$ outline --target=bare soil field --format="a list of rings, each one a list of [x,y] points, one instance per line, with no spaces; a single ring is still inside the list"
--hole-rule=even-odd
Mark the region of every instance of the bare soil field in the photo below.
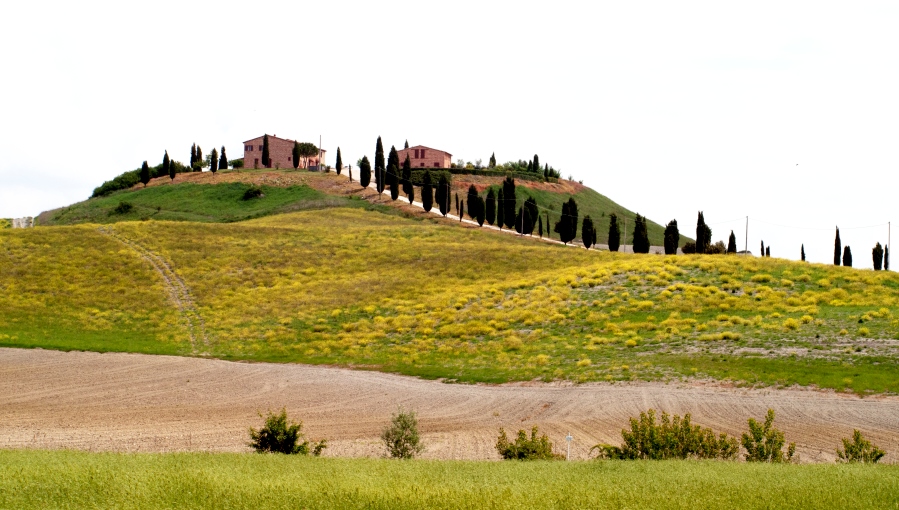
[[[749,389],[697,383],[672,384],[650,383],[576,385],[532,383],[493,386],[448,384],[376,372],[291,364],[239,363],[208,359],[113,353],[68,352],[0,348],[0,448],[37,448],[135,452],[196,451],[247,451],[248,428],[262,423],[257,413],[286,407],[290,417],[303,420],[307,439],[328,438],[327,456],[382,456],[379,433],[399,406],[417,411],[427,449],[423,457],[445,459],[497,459],[493,448],[500,426],[513,431],[537,425],[547,432],[559,452],[564,452],[566,433],[573,434],[572,459],[587,459],[590,447],[599,442],[620,443],[620,431],[631,417],[648,408],[680,414],[691,413],[695,423],[737,436],[746,429],[746,418],[762,419],[768,407],[777,412],[776,426],[784,430],[788,441],[796,441],[801,462],[833,462],[835,448],[857,428],[887,452],[884,462],[895,462],[899,454],[899,396],[860,397],[805,389]]]

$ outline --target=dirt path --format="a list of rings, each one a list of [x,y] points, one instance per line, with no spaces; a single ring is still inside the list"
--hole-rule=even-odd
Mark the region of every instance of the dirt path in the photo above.
[[[125,451],[246,451],[247,428],[262,423],[256,412],[286,407],[290,416],[302,419],[309,438],[329,438],[328,456],[378,456],[382,452],[377,435],[399,405],[418,412],[429,459],[494,459],[493,446],[500,426],[514,430],[539,425],[562,450],[566,433],[573,434],[572,458],[587,459],[589,447],[598,442],[620,442],[620,431],[630,417],[650,407],[674,413],[692,413],[694,422],[736,435],[745,430],[746,417],[762,418],[768,407],[777,411],[776,425],[786,432],[787,439],[796,442],[803,461],[832,461],[841,437],[848,437],[856,427],[889,453],[884,461],[895,462],[899,454],[899,397],[860,398],[807,390],[754,390],[659,384],[555,386],[542,384],[490,386],[448,384],[373,372],[283,364],[248,364],[196,358],[15,349],[0,349],[0,446]]]
[[[189,288],[182,278],[175,272],[171,265],[165,258],[133,240],[126,237],[112,227],[105,226],[97,228],[100,232],[117,240],[134,251],[138,256],[150,264],[163,280],[163,284],[170,299],[177,308],[190,339],[193,354],[198,354],[198,341],[204,345],[208,345],[208,338],[206,334],[204,321],[198,311]]]

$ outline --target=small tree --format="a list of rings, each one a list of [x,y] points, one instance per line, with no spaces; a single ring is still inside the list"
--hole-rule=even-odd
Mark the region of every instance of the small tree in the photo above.
[[[535,153],[533,160],[533,170],[536,174],[536,172],[540,172],[541,168],[540,165],[539,156]]]
[[[359,164],[359,171],[360,183],[363,188],[368,188],[370,183],[371,175],[371,166],[367,156],[363,156],[363,157]]]
[[[493,225],[496,221],[496,214],[497,210],[496,205],[496,196],[494,192],[493,188],[489,188],[487,194],[485,202],[485,217],[486,221],[489,225]]]
[[[865,439],[859,430],[854,430],[853,437],[851,441],[847,438],[842,439],[843,446],[843,450],[836,450],[839,462],[850,463],[877,463],[885,454],[885,452],[869,441]]]
[[[510,442],[504,429],[500,427],[500,433],[495,448],[502,458],[508,460],[551,460],[557,458],[552,451],[553,445],[549,440],[545,433],[538,436],[539,431],[537,426],[533,426],[529,438],[524,430],[519,430],[514,442]]]
[[[649,253],[650,247],[647,230],[646,221],[641,215],[637,214],[636,216],[633,234],[633,249],[634,253],[640,253],[645,254]]]
[[[562,213],[560,219],[554,227],[554,231],[560,234],[560,240],[566,244],[576,238],[577,233],[578,213],[577,204],[571,196],[568,201],[563,203],[562,208]]]
[[[194,171],[200,171],[204,165],[204,160],[201,147],[198,144],[196,147],[196,161]]]
[[[214,147],[210,155],[210,169],[214,177],[218,169],[218,164],[219,160],[217,151]]]
[[[712,233],[711,230],[704,221],[704,215],[702,211],[699,211],[696,230],[696,253],[702,254],[707,252],[711,242]]]
[[[496,162],[495,153],[492,153],[490,158],[489,161],[489,168],[495,168],[496,166]]]
[[[760,242],[760,257],[764,257],[765,255],[765,248],[763,240],[761,241]]]
[[[873,261],[873,267],[876,272],[882,269],[883,261],[883,255],[884,251],[879,242],[878,241],[872,251]]]
[[[408,140],[406,140],[404,145],[404,149],[409,149],[409,145]]]
[[[746,452],[746,461],[753,462],[768,462],[777,463],[790,462],[795,452],[795,443],[790,443],[786,452],[783,451],[785,441],[783,432],[773,427],[775,414],[773,409],[768,409],[764,424],[760,425],[754,418],[748,418],[749,431],[742,434],[742,444]]]
[[[594,229],[593,222],[590,216],[586,215],[583,219],[581,230],[581,234],[583,243],[586,249],[589,249],[593,243],[594,239]]]
[[[839,266],[841,263],[841,254],[842,252],[840,236],[839,232],[839,228],[837,226],[836,231],[834,250],[834,258],[833,256],[834,265]]]
[[[804,244],[802,244],[801,247],[801,261],[806,261],[806,255],[804,249]]]
[[[176,166],[172,160],[169,160],[168,170],[168,174],[171,180],[172,181],[173,181],[177,172],[176,171]],[[167,157],[167,153],[166,151],[166,155]]]
[[[664,234],[664,250],[666,255],[673,255],[677,253],[680,236],[676,220],[671,220],[667,225]]]
[[[610,221],[608,240],[609,250],[615,252],[619,251],[620,245],[620,241],[621,235],[620,228],[618,224],[617,214],[611,213],[609,217]]]
[[[765,252],[765,257],[770,258],[771,255],[770,250],[770,245],[766,247]]]
[[[302,428],[302,422],[297,423],[289,422],[286,413],[286,409],[282,409],[278,415],[271,412],[266,416],[264,426],[258,430],[251,428],[249,430],[251,441],[248,445],[255,449],[257,453],[275,453],[308,455],[310,451],[310,443],[306,441],[299,442],[303,439]],[[311,453],[315,456],[320,456],[322,452],[327,446],[327,440],[322,440],[312,446]]]
[[[435,195],[440,213],[445,217],[450,210],[451,193],[450,192],[450,183],[445,173],[442,173],[438,182],[438,186]]]
[[[193,143],[191,148],[190,159],[190,166],[192,170],[194,166],[197,161],[197,148],[195,143]]]
[[[166,149],[162,163],[162,168],[161,175],[169,175],[170,173],[170,159]]]
[[[412,411],[406,412],[400,409],[392,417],[391,424],[382,431],[381,438],[385,445],[388,454],[391,458],[410,459],[421,453],[424,449],[419,437],[418,424],[415,413]]]
[[[376,144],[376,149],[374,165],[376,184],[379,194],[383,192],[384,187],[382,171],[386,169],[385,165],[383,144],[379,135]]]
[[[150,170],[147,161],[144,161],[141,168],[139,175],[140,181],[146,187],[151,178],[150,175]]]
[[[736,240],[735,235],[733,231],[731,231],[729,238],[727,249],[727,254],[736,254],[737,252]]]
[[[479,195],[476,187],[472,183],[467,191],[468,214],[470,218],[475,219],[479,215],[478,207],[480,204]]]
[[[842,265],[846,267],[852,267],[852,256],[850,247],[848,245],[844,247],[843,254]]]
[[[219,160],[218,169],[223,171],[228,169],[228,159],[227,159],[224,146],[222,146],[221,149],[221,154]]]
[[[433,206],[433,194],[432,181],[430,172],[426,169],[422,181],[421,196],[423,208],[426,212],[430,212]]]
[[[336,172],[337,176],[341,174],[343,166],[341,152],[340,147],[337,148],[335,167]]]

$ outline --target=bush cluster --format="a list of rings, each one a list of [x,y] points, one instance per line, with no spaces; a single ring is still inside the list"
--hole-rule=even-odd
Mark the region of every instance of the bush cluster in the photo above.
[[[524,430],[519,430],[514,441],[510,442],[504,429],[500,428],[500,433],[495,448],[502,458],[508,460],[549,460],[563,458],[553,453],[553,445],[549,440],[545,433],[538,436],[538,426],[533,426],[529,438]]]
[[[414,411],[407,411],[400,410],[394,414],[390,424],[382,431],[381,438],[386,447],[388,455],[392,458],[407,459],[413,458],[424,450],[424,446],[421,442],[418,429],[418,423]]]
[[[287,417],[286,409],[282,409],[278,415],[270,412],[265,418],[265,424],[258,430],[250,428],[251,441],[249,445],[259,453],[274,453],[307,455],[311,452],[315,456],[320,456],[322,452],[327,446],[326,440],[322,440],[310,446],[309,440],[300,442],[303,438],[302,429],[302,422],[296,423],[290,422]]]
[[[261,198],[264,197],[263,191],[260,187],[256,186],[250,186],[244,193],[242,197],[243,200],[249,200],[257,198]]]
[[[789,444],[785,453],[783,449],[785,441],[783,432],[773,427],[773,422],[775,415],[773,409],[768,409],[764,424],[759,424],[753,417],[748,420],[749,432],[742,434],[742,445],[747,450],[746,460],[750,462],[770,462],[777,463],[790,462],[795,454],[795,443]]]
[[[710,429],[691,424],[691,414],[687,414],[682,418],[677,415],[671,416],[663,412],[659,423],[656,422],[655,410],[651,409],[646,412],[641,412],[639,418],[630,418],[630,430],[622,430],[623,445],[619,446],[600,444],[593,447],[599,454],[599,458],[632,460],[637,459],[685,459],[689,458],[730,460],[735,458],[739,450],[739,445],[736,439],[723,433],[717,435]]]

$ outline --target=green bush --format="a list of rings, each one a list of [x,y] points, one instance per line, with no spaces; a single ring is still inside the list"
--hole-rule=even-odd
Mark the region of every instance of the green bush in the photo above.
[[[864,438],[859,430],[854,430],[852,442],[847,438],[842,439],[844,449],[836,451],[839,462],[854,463],[877,463],[886,453]]]
[[[748,419],[749,432],[742,434],[742,444],[747,452],[745,457],[747,462],[769,462],[776,463],[791,462],[795,452],[795,443],[790,443],[786,452],[782,451],[785,443],[784,433],[773,427],[773,423],[775,416],[773,409],[768,409],[764,424],[760,425],[754,418]]]
[[[414,411],[405,412],[400,409],[393,417],[391,423],[382,431],[381,438],[385,444],[388,454],[391,458],[410,459],[421,453],[424,449],[419,437],[418,424]]]
[[[308,455],[310,451],[310,443],[306,441],[299,442],[303,439],[302,428],[302,422],[296,423],[288,422],[285,408],[278,415],[269,412],[265,419],[264,426],[258,430],[250,428],[249,432],[251,439],[249,446],[255,449],[257,453],[275,453]],[[322,452],[327,446],[326,440],[322,440],[312,446],[311,453],[315,456],[320,456]]]
[[[246,201],[247,200],[264,197],[263,191],[260,187],[256,186],[250,186],[244,193],[242,199]]]
[[[11,220],[9,219],[4,218],[0,218],[0,230],[5,229],[11,228],[12,226]]]
[[[555,455],[552,450],[553,445],[545,434],[538,437],[538,427],[534,425],[529,438],[524,430],[519,430],[516,438],[514,442],[509,441],[504,429],[500,427],[500,433],[495,448],[502,458],[508,460],[549,460],[563,458],[559,455]]]
[[[688,459],[686,458],[732,460],[737,456],[739,445],[736,439],[723,433],[717,435],[709,428],[704,428],[691,424],[691,414],[687,414],[682,418],[677,415],[671,416],[663,412],[660,423],[656,423],[655,409],[651,409],[646,412],[641,412],[639,418],[630,418],[630,430],[622,429],[623,443],[621,447],[603,444],[596,445],[591,450],[598,450],[598,458],[629,460],[638,459]]]
[[[112,211],[112,213],[117,214],[125,214],[133,210],[133,205],[129,202],[124,201],[120,201],[116,207]]]

